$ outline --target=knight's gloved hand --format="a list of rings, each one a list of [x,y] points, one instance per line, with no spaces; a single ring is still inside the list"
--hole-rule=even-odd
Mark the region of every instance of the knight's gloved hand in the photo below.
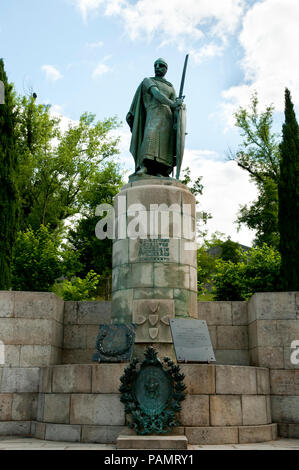
[[[174,102],[173,106],[174,108],[178,108],[178,107],[182,106],[183,102],[183,98],[176,98],[176,100]]]

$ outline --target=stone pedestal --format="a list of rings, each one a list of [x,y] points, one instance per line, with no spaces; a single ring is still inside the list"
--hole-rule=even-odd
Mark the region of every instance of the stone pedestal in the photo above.
[[[172,341],[168,319],[178,317],[197,318],[197,262],[196,239],[196,200],[187,187],[178,181],[167,178],[148,177],[125,185],[115,199],[115,239],[113,245],[112,317],[114,323],[132,322],[137,324],[136,339],[135,343],[142,349],[150,344],[154,344],[162,355],[169,353]]]

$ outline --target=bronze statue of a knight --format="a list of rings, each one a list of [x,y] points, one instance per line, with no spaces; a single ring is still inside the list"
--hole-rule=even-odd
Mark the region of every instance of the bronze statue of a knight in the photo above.
[[[130,149],[135,161],[135,175],[141,176],[148,175],[168,177],[172,172],[174,167],[177,166],[177,177],[178,179],[182,160],[185,136],[185,116],[186,108],[183,103],[182,88],[181,84],[180,96],[177,98],[173,85],[164,78],[168,69],[168,65],[164,59],[160,58],[154,63],[155,73],[155,77],[145,78],[139,86],[136,92],[131,106],[126,118],[131,130],[132,134]],[[184,80],[187,62],[185,62],[182,84]]]

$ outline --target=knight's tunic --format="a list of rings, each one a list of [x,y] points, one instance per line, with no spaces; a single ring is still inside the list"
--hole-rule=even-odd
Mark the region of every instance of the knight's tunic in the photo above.
[[[127,116],[127,120],[130,126],[132,131],[131,152],[135,159],[136,165],[136,170],[142,166],[145,159],[154,160],[169,167],[173,167],[174,163],[175,147],[175,136],[173,126],[174,116],[173,111],[167,104],[162,104],[154,97],[150,91],[152,87],[157,87],[164,96],[171,100],[175,100],[176,94],[172,85],[164,79],[153,77],[155,78],[145,78],[139,87],[136,93],[130,110]]]

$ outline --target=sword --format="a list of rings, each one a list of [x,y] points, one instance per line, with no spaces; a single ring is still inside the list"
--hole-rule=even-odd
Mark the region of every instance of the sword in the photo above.
[[[177,98],[181,99],[184,99],[183,92],[185,80],[186,72],[189,56],[189,54],[187,54],[185,58],[183,70],[181,82],[180,86],[179,97]],[[172,173],[172,177],[174,177],[174,169],[173,167]]]
[[[178,99],[182,99],[182,101],[185,97],[184,95],[183,97],[183,92],[185,80],[186,72],[189,56],[189,54],[187,54],[185,58],[184,66],[182,76],[180,88],[179,95]],[[177,108],[176,111],[176,122],[175,127],[176,125],[176,131],[178,131],[178,119],[179,113],[178,109],[180,108]],[[178,168],[178,161],[176,162],[177,166],[176,179],[178,179],[179,178],[180,168]],[[173,167],[172,177],[174,177],[174,169]]]
[[[181,82],[179,96],[180,99],[184,98],[183,96],[183,92],[185,80],[186,71],[189,57],[189,54],[187,54],[185,59],[183,71]]]

